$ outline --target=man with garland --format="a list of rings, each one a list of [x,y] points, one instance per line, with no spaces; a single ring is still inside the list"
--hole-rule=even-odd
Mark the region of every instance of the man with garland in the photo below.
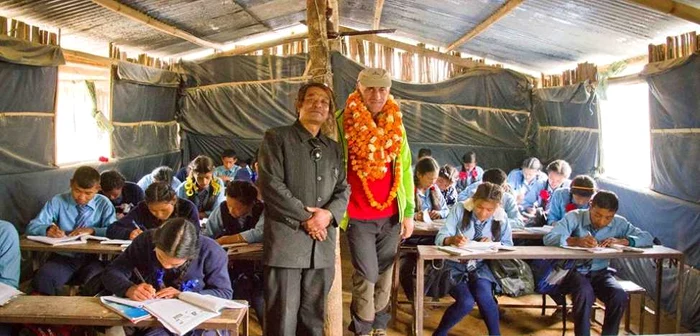
[[[353,289],[352,294],[350,330],[357,335],[385,335],[390,315],[390,297],[392,278],[392,266],[400,239],[410,237],[413,230],[414,196],[414,186],[411,168],[411,155],[402,121],[402,115],[396,102],[390,94],[391,82],[390,74],[385,69],[369,68],[359,73],[356,91],[348,97],[345,108],[336,115],[340,141],[344,147],[347,169],[347,180],[351,190],[347,212],[340,226],[346,230],[354,271],[352,277]]]

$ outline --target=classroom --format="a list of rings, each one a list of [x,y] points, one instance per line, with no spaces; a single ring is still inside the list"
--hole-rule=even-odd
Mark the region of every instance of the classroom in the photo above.
[[[700,0],[60,0],[0,0],[0,336],[9,335],[539,335],[700,334],[700,79]]]

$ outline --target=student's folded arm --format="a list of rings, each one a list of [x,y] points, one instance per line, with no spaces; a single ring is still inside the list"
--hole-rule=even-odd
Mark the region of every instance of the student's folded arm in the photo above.
[[[128,289],[135,284],[130,280],[134,267],[136,267],[135,261],[143,259],[143,253],[148,253],[148,251],[143,251],[140,247],[142,239],[150,239],[146,233],[138,236],[130,246],[110,263],[102,274],[102,282],[105,288],[117,296],[124,297]]]
[[[259,219],[254,228],[245,231],[240,233],[242,238],[248,243],[255,243],[262,242],[263,238],[264,222],[264,215],[261,215]]]
[[[338,174],[334,188],[333,194],[329,202],[326,203],[323,208],[327,209],[332,213],[333,219],[331,223],[334,227],[337,227],[344,217],[347,208],[349,197],[349,189],[346,178],[346,170],[343,166],[344,161],[342,152],[338,150],[337,161],[341,165],[334,168]]]
[[[106,233],[106,237],[110,239],[119,239],[128,240],[131,232],[136,228],[131,225],[125,225],[119,220],[108,227]],[[127,218],[123,217],[122,219]]]
[[[273,211],[286,219],[280,221],[293,229],[297,230],[303,221],[308,220],[311,216],[309,212],[305,210],[305,207],[301,200],[295,197],[284,182],[285,177],[284,174],[282,146],[283,145],[272,131],[266,131],[259,153],[259,184],[260,190],[267,207],[275,210]]]
[[[623,219],[626,225],[624,236],[629,241],[629,245],[633,247],[649,247],[653,245],[653,236],[648,232],[640,229],[631,224],[630,222],[625,219]]]
[[[39,213],[34,219],[30,221],[25,230],[27,235],[45,236],[48,228],[54,223],[58,225],[60,223],[56,223],[57,219],[58,209],[59,205],[56,199],[53,198],[47,202]]]
[[[561,203],[565,200],[561,199],[561,198],[559,193],[554,193],[551,200],[548,214],[547,219],[547,224],[550,225],[559,220],[564,216],[563,209],[564,211],[565,205]]]
[[[453,207],[450,211],[447,217],[445,225],[441,227],[436,236],[435,241],[435,245],[440,246],[444,245],[444,242],[446,238],[457,235],[457,227],[461,222],[462,217],[464,214],[464,207],[458,204]]]
[[[568,214],[555,226],[554,226],[552,230],[543,237],[543,241],[544,245],[549,246],[567,246],[567,240],[571,235],[573,231],[577,225],[577,214],[572,212]]]
[[[204,289],[199,294],[207,295],[207,294],[226,299],[231,299],[233,294],[228,271],[228,257],[226,252],[217,245],[218,248],[209,248],[209,250],[205,256],[204,267],[203,271],[205,284],[204,283]],[[210,245],[207,243],[202,243],[202,249]]]
[[[501,239],[500,241],[502,245],[509,246],[514,246],[512,234],[512,229],[508,221],[506,221],[502,223],[501,232]]]

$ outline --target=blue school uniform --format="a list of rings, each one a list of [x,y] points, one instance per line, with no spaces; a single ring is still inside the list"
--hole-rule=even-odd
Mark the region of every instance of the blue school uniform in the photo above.
[[[551,200],[554,192],[563,188],[569,188],[571,183],[571,179],[565,179],[558,188],[554,188],[550,186],[549,181],[546,181],[543,188],[538,192],[537,203],[540,207],[543,207],[548,212],[551,207]],[[543,190],[546,190],[546,195],[548,195],[548,198],[543,198]]]
[[[518,204],[519,208],[521,211],[534,206],[538,199],[540,191],[544,188],[547,180],[547,175],[541,172],[537,173],[530,183],[525,183],[524,177],[521,169],[514,169],[508,174],[507,181],[511,187],[515,195],[524,192],[524,197],[522,203]]]
[[[141,189],[145,191],[151,184],[155,182],[151,174],[149,173],[141,178],[137,183],[137,184]],[[173,177],[171,181],[170,185],[173,190],[176,190],[181,183],[181,182],[178,178],[174,177]]]
[[[456,185],[457,191],[460,192],[469,186],[475,183],[482,181],[484,171],[480,166],[474,166],[476,167],[469,171],[460,170],[459,179]]]
[[[441,190],[441,192],[448,206],[448,207],[454,205],[457,201],[458,194],[457,191],[455,184],[451,185],[446,189],[444,190]]]
[[[617,334],[622,316],[628,299],[627,295],[614,278],[614,271],[608,269],[609,259],[594,259],[579,266],[575,272],[569,272],[560,285],[558,291],[555,295],[564,295],[571,294],[573,305],[573,311],[575,330],[576,335],[590,335],[591,306],[597,298],[604,302],[606,308],[602,334],[607,335]],[[633,226],[624,217],[616,215],[610,224],[597,230],[592,227],[589,210],[574,210],[564,216],[543,239],[545,245],[552,246],[566,246],[568,237],[583,237],[590,234],[600,243],[608,238],[625,238],[629,240],[630,246],[652,246],[653,240],[651,234]]]
[[[9,222],[0,220],[0,282],[13,287],[17,288],[19,284],[20,268],[20,264],[21,260],[19,244],[19,236],[16,228]]]
[[[178,197],[189,200],[195,204],[199,212],[205,212],[209,216],[216,206],[225,201],[225,185],[221,179],[217,178],[211,183],[218,182],[219,188],[215,195],[214,190],[211,184],[206,188],[195,192],[190,196],[188,196],[185,186],[189,178],[184,182],[175,190]]]
[[[28,225],[25,232],[29,235],[45,236],[48,228],[54,223],[67,234],[80,227],[93,228],[96,236],[105,236],[108,227],[116,221],[115,209],[107,197],[97,194],[84,206],[79,208],[70,191],[53,197],[43,208],[37,216]],[[103,267],[96,255],[65,253],[58,254],[53,253],[36,273],[33,279],[33,289],[47,295],[56,295],[61,287],[76,276],[75,283],[84,284],[102,271]]]
[[[229,178],[229,180],[234,180],[236,173],[240,170],[240,166],[234,164],[232,168],[228,169],[222,165],[215,168],[213,173],[214,177],[221,178],[219,177],[225,176]]]
[[[524,228],[524,224],[519,215],[519,210],[514,196],[510,193],[504,191],[501,201],[501,206],[506,213],[508,222],[512,230],[513,229],[520,229]],[[477,187],[483,182],[478,182],[473,184],[468,187],[458,195],[457,202],[461,203],[465,201],[469,198],[473,196],[476,191]]]
[[[447,308],[434,335],[447,335],[447,332],[472,310],[475,302],[477,303],[490,335],[500,335],[498,306],[492,294],[493,288],[500,288],[487,264],[480,260],[470,260],[466,262],[445,261],[445,267],[448,267],[452,281],[456,285],[451,289],[450,294],[455,299],[455,303]],[[500,222],[500,240],[493,236],[492,227],[495,221],[492,217],[484,221],[479,221],[474,214],[465,210],[463,206],[455,206],[450,212],[445,225],[439,231],[435,239],[435,245],[444,245],[445,238],[456,235],[460,233],[471,240],[476,240],[487,237],[495,241],[500,241],[502,245],[513,246],[512,231],[508,222]],[[468,215],[470,219],[468,227],[463,226],[463,217]]]
[[[416,212],[428,211],[435,210],[439,212],[440,218],[446,218],[449,212],[449,208],[448,207],[445,199],[437,186],[438,185],[434,185],[426,189],[426,193],[424,193],[419,189],[416,188],[416,192],[415,192],[417,201],[416,206]],[[434,207],[431,195],[434,195],[438,203]]]
[[[248,165],[244,167],[241,167],[237,172],[234,179],[234,180],[239,181],[246,181],[255,183],[257,179],[257,173],[255,173]]]
[[[136,184],[132,182],[126,181],[122,189],[122,192],[119,198],[112,200],[110,200],[114,207],[117,215],[125,215],[132,209],[140,202],[144,200],[145,196],[144,190]],[[98,192],[102,195],[104,195],[103,191]]]
[[[152,214],[149,210],[145,201],[142,201],[127,215],[119,220],[108,228],[106,236],[111,239],[121,239],[128,240],[131,232],[137,227],[144,231],[159,227],[163,222]],[[194,224],[199,226],[199,219],[198,212],[194,204],[188,200],[178,198],[176,202],[175,209],[169,218],[186,218]]]
[[[551,195],[549,204],[549,210],[547,216],[547,221],[548,225],[552,225],[556,222],[560,220],[566,215],[567,211],[567,207],[575,207],[571,210],[585,209],[589,209],[589,203],[587,203],[580,205],[573,203],[573,198],[570,191],[569,186],[564,188],[560,188],[554,191]]]

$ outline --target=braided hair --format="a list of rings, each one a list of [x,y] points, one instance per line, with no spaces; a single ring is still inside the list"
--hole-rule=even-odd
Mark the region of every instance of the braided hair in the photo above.
[[[184,218],[174,218],[168,220],[153,233],[153,242],[155,246],[169,256],[175,258],[188,260],[185,263],[177,268],[178,276],[175,284],[179,287],[183,285],[183,281],[193,260],[198,257],[200,249],[200,243],[198,229],[195,224]],[[165,273],[161,268],[156,271]],[[156,277],[162,280],[162,275]],[[158,286],[164,286],[160,282]]]

